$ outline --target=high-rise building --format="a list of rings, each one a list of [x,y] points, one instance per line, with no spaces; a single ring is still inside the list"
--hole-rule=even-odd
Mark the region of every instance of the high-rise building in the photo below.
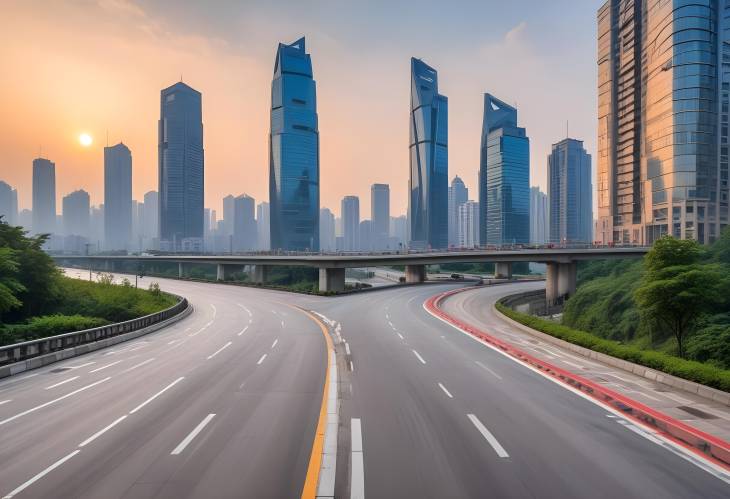
[[[468,190],[463,181],[459,176],[455,176],[452,181],[448,193],[448,230],[449,246],[453,246],[460,245],[461,239],[459,235],[460,224],[459,221],[459,207],[468,201]]]
[[[333,251],[336,249],[335,216],[328,208],[320,208],[320,249],[323,251]]]
[[[223,219],[224,225],[225,235],[229,236],[233,234],[234,227],[234,223],[235,197],[230,194],[223,198]]]
[[[680,0],[670,2],[623,0],[609,0],[598,10],[598,135],[596,240],[605,243],[629,243],[650,244],[664,234],[711,243],[728,223],[728,135],[730,68],[730,5],[714,0],[703,2]]]
[[[2,221],[12,225],[16,225],[18,216],[17,201],[17,191],[4,181],[0,181],[0,216],[2,216]]]
[[[202,94],[181,81],[161,91],[161,105],[158,135],[159,207],[160,248],[167,251],[176,251],[197,252],[202,251],[203,241],[204,191],[204,159],[202,109]]]
[[[408,236],[409,232],[408,225],[408,218],[404,215],[396,217],[391,217],[390,224],[390,235],[392,243],[391,244],[393,249],[399,250],[405,248],[408,242]]]
[[[256,210],[255,201],[253,197],[244,194],[235,198],[234,207],[234,220],[233,245],[234,251],[252,251],[257,249],[257,229],[255,215]]]
[[[104,148],[104,203],[106,208],[104,218],[104,248],[110,250],[126,250],[130,244],[132,232],[132,157],[129,149],[123,142],[119,144]]]
[[[345,196],[342,200],[341,205],[342,227],[342,234],[344,238],[344,245],[343,249],[346,251],[355,251],[359,249],[359,227],[360,223],[359,204],[359,198],[356,196]]]
[[[530,191],[530,243],[540,245],[545,244],[548,240],[549,235],[548,216],[548,199],[547,194],[543,193],[537,186],[531,186]]]
[[[438,93],[437,71],[419,59],[411,58],[411,84],[410,143],[409,149],[410,161],[409,196],[410,246],[414,248],[446,248],[448,244],[448,99]]]
[[[387,249],[389,242],[390,204],[390,190],[388,184],[373,184],[371,187],[371,214],[372,228],[370,237],[371,249],[378,250]]]
[[[90,196],[85,190],[77,190],[63,197],[62,202],[63,235],[68,236],[72,235],[87,238],[90,236]]]
[[[49,160],[44,158],[36,158],[33,162],[32,197],[32,233],[37,234],[52,233],[56,232],[56,195],[55,172],[55,164]]]
[[[593,219],[592,212],[592,203],[591,158],[584,148],[581,140],[567,138],[552,145],[552,151],[548,158],[548,187],[550,242],[555,243],[591,243]]]
[[[479,246],[479,203],[471,199],[460,205],[458,218],[459,230],[458,229],[459,237],[458,246],[465,248],[473,248]]]
[[[487,93],[484,96],[484,111],[481,141],[481,155],[479,176],[480,232],[480,243],[490,245],[525,244],[529,242],[529,141],[524,128],[517,127],[517,109]]]
[[[358,242],[358,250],[361,251],[367,252],[372,250],[372,227],[373,229],[372,220],[361,220],[359,225]]]
[[[141,223],[142,249],[157,249],[159,246],[159,197],[157,191],[149,191],[144,194],[144,199],[141,217]]]
[[[270,242],[270,206],[268,202],[262,202],[257,205],[257,211],[256,215],[258,235],[258,248],[263,251],[267,251],[271,249]]]
[[[270,240],[273,249],[318,251],[319,245],[319,140],[315,82],[313,78],[311,59],[305,48],[305,39],[301,38],[290,45],[279,44],[275,62],[271,94],[271,110],[269,194],[270,208]]]

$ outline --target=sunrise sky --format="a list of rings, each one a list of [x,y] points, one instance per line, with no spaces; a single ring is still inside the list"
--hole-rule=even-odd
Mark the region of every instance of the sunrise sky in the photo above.
[[[362,218],[369,218],[371,183],[388,183],[391,187],[391,215],[407,212],[409,79],[409,57],[419,57],[438,70],[440,92],[449,97],[449,176],[461,175],[476,200],[483,93],[487,91],[518,107],[518,117],[531,139],[531,181],[545,188],[546,157],[552,144],[565,137],[568,120],[571,136],[584,140],[589,153],[595,158],[596,110],[595,12],[603,0],[575,0],[379,1],[318,0],[248,2],[239,0],[206,2],[110,0],[46,1],[12,0],[2,2],[3,22],[0,31],[0,178],[19,190],[19,208],[31,207],[31,161],[41,153],[56,163],[58,207],[62,196],[80,187],[90,192],[93,204],[103,203],[103,152],[107,131],[110,145],[123,140],[133,153],[133,192],[136,200],[157,187],[157,126],[160,90],[181,79],[203,93],[206,192],[206,206],[220,210],[222,196],[247,192],[259,201],[268,199],[268,149],[270,86],[277,43],[306,36],[317,83],[321,160],[321,205],[339,213],[343,195],[360,195]],[[83,132],[94,138],[91,146],[83,147],[78,140]]]

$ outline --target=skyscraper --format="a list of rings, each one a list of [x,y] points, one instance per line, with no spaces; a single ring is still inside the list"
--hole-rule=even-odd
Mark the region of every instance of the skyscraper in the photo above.
[[[77,190],[63,197],[62,202],[63,232],[64,236],[78,236],[86,238],[90,237],[90,196],[85,190]]]
[[[271,128],[269,140],[270,160],[269,187],[271,248],[276,249],[317,251],[319,247],[319,140],[315,82],[313,78],[311,59],[305,48],[305,39],[302,38],[289,45],[279,43],[276,56],[271,94]]]
[[[257,205],[256,220],[257,220],[258,240],[258,248],[261,250],[266,251],[270,250],[270,206],[268,202],[262,202]]]
[[[367,219],[361,221],[359,225],[358,244],[358,250],[367,252],[372,250],[372,221]]]
[[[549,237],[548,214],[548,199],[547,194],[543,193],[537,186],[531,186],[530,191],[530,243],[541,245],[546,243]]]
[[[473,248],[479,245],[479,203],[475,201],[469,200],[459,206],[458,222],[459,226],[459,237],[458,246],[465,248]]]
[[[234,247],[234,251],[252,251],[257,249],[257,229],[255,217],[256,206],[254,198],[245,194],[243,194],[235,198],[234,205],[234,230],[233,235]]]
[[[727,29],[730,18],[730,5],[718,1],[692,2],[685,0],[670,2],[640,2],[633,0],[609,0],[598,10],[598,145],[597,180],[598,212],[595,238],[604,243],[629,243],[650,244],[664,234],[711,243],[728,223],[728,135],[730,67],[730,34]]]
[[[4,181],[0,181],[0,216],[3,216],[2,221],[12,225],[16,225],[18,212],[17,205],[17,191]]]
[[[334,251],[336,248],[335,221],[334,214],[327,208],[320,208],[320,249],[323,251]]]
[[[235,208],[235,197],[230,194],[223,198],[223,218],[225,234],[224,235],[228,236],[232,235],[234,230]]]
[[[484,111],[481,144],[481,156],[479,176],[480,232],[480,243],[490,245],[524,244],[529,242],[529,141],[524,128],[517,127],[517,110],[486,92],[484,96]]]
[[[373,184],[371,187],[371,219],[372,223],[370,239],[372,249],[377,250],[385,249],[388,247],[389,237],[390,209],[390,192],[388,184]]]
[[[32,199],[32,232],[36,234],[53,233],[56,231],[56,197],[55,174],[55,164],[49,160],[44,158],[36,158],[33,162]]]
[[[132,233],[132,157],[129,149],[123,142],[116,145],[104,148],[104,203],[106,208],[104,218],[104,232],[105,236],[104,247],[109,250],[124,250],[129,247]]]
[[[411,99],[409,152],[410,156],[409,197],[410,246],[416,248],[446,248],[448,244],[448,102],[446,97],[438,93],[437,71],[419,59],[411,58]]]
[[[583,141],[567,138],[552,146],[552,151],[548,158],[548,186],[550,241],[554,243],[591,243],[593,222],[592,207],[591,157],[583,147]]]
[[[359,249],[359,227],[360,223],[359,204],[359,198],[356,196],[346,196],[342,199],[341,206],[341,212],[343,229],[344,245],[343,249],[346,251],[354,251]]]
[[[204,191],[204,158],[202,112],[202,94],[181,81],[161,91],[161,106],[158,133],[159,205],[160,248],[169,251],[202,251],[203,243]]]
[[[468,190],[463,181],[459,176],[455,176],[452,181],[448,193],[448,222],[449,246],[453,246],[460,245],[460,240],[459,231],[460,227],[459,220],[459,207],[468,201]]]
[[[142,249],[157,249],[159,241],[159,197],[157,191],[148,191],[144,196],[143,207],[141,217]]]

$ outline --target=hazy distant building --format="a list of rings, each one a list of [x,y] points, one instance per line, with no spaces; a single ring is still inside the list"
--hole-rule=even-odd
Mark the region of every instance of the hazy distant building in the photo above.
[[[3,221],[11,225],[16,225],[17,223],[18,208],[17,203],[17,191],[4,181],[0,181],[0,215]]]
[[[452,181],[448,193],[448,230],[449,246],[453,246],[460,245],[460,240],[459,231],[460,227],[459,218],[459,209],[461,205],[467,202],[468,198],[468,190],[463,181],[459,176],[455,176]]]
[[[388,184],[373,184],[371,187],[371,218],[372,224],[370,238],[370,249],[377,250],[387,249],[389,242],[390,204],[390,190]]]
[[[244,194],[235,198],[234,207],[234,226],[233,239],[234,251],[252,251],[257,249],[257,229],[255,217],[256,208],[255,207],[255,201],[253,197]]]
[[[356,196],[346,196],[342,199],[341,206],[342,222],[343,226],[344,248],[345,251],[355,251],[359,249],[359,227],[360,223],[359,204],[359,198]]]
[[[320,208],[320,250],[325,251],[334,251],[336,247],[335,218],[334,214],[327,208]]]
[[[160,248],[169,251],[202,251],[203,240],[204,194],[204,159],[202,109],[202,94],[181,81],[161,91],[161,102],[158,145]]]
[[[372,221],[367,219],[361,221],[359,225],[358,244],[358,250],[366,252],[373,250],[372,243],[372,230],[373,226]]]
[[[592,233],[593,220],[592,211],[592,203],[591,158],[584,148],[581,140],[566,138],[552,146],[552,151],[548,158],[548,189],[549,211],[550,241],[554,243],[592,243]]]
[[[549,235],[548,216],[548,199],[547,194],[543,193],[537,186],[530,187],[530,244],[545,244],[548,240]]]
[[[63,235],[67,236],[71,235],[80,236],[87,239],[90,235],[90,196],[85,190],[77,190],[65,196],[62,200]]]
[[[132,236],[132,157],[129,149],[123,142],[119,144],[104,148],[104,198],[105,210],[104,221],[105,227],[104,232],[105,236],[104,247],[109,250],[124,250],[129,247]]]
[[[479,246],[479,203],[471,200],[466,201],[459,206],[459,214],[458,218],[459,230],[459,239],[458,246],[465,248],[473,248]]]
[[[419,59],[411,58],[411,98],[409,155],[410,159],[409,196],[410,246],[416,248],[446,248],[448,244],[448,102],[446,97],[438,93],[438,82],[437,71]]]
[[[232,235],[234,230],[234,221],[235,201],[235,197],[229,194],[223,198],[223,218],[225,235]]]
[[[397,217],[391,217],[390,222],[390,235],[393,249],[402,249],[407,247],[408,239],[408,221],[406,215],[402,215]]]
[[[33,162],[32,197],[32,232],[36,234],[53,233],[56,231],[56,197],[55,164],[49,160],[44,158],[36,158]]]
[[[258,250],[267,251],[271,249],[270,242],[270,206],[268,202],[262,202],[257,205],[257,210],[256,214],[258,235]]]
[[[144,200],[141,215],[141,221],[142,249],[158,249],[159,245],[159,197],[157,191],[148,191],[144,196]]]
[[[297,250],[319,250],[319,140],[315,82],[313,78],[311,59],[305,48],[305,39],[302,38],[289,45],[279,43],[277,51],[271,90],[271,112],[269,146],[270,170],[269,174],[270,236],[272,249]]]

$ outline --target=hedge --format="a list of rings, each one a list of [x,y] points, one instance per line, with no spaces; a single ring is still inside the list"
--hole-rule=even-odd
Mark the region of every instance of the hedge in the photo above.
[[[59,315],[61,314],[30,318],[26,323],[0,326],[0,345],[6,345],[77,331],[98,327],[109,323],[109,321],[100,318],[77,315]]]

